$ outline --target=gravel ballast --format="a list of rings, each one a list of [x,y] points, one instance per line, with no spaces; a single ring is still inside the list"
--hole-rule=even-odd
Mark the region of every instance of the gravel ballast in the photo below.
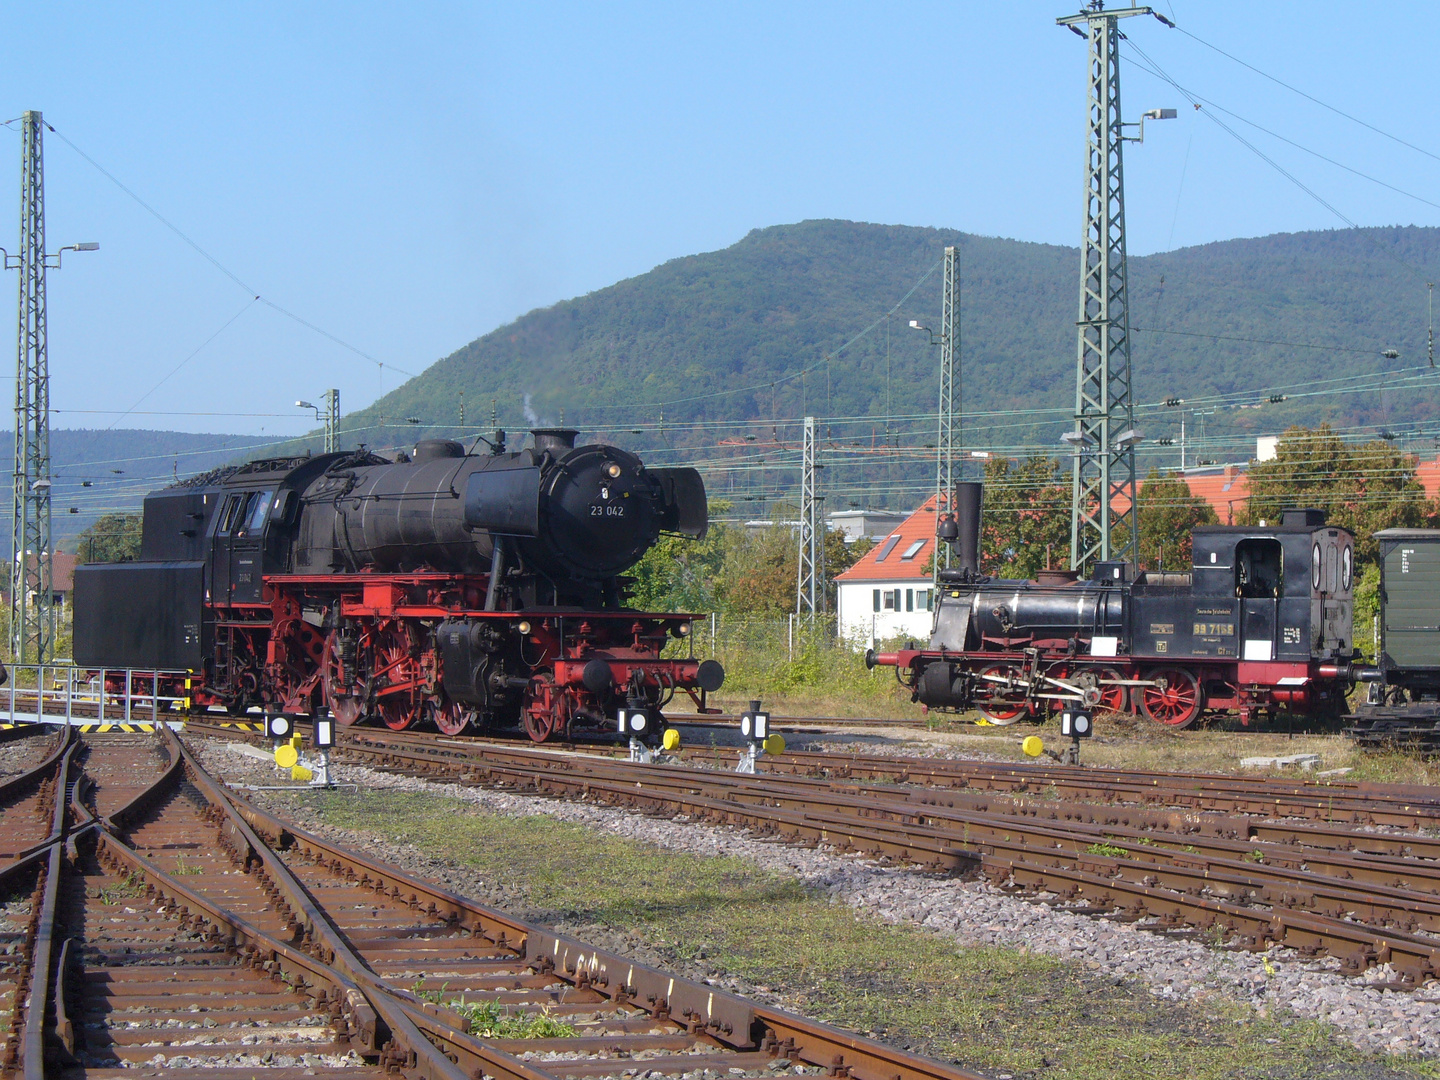
[[[1410,992],[1383,987],[1393,973],[1374,967],[1362,978],[1343,978],[1333,958],[1305,959],[1284,948],[1260,954],[1222,949],[1103,918],[1081,916],[1011,896],[983,881],[965,881],[879,865],[863,858],[777,844],[729,827],[661,820],[624,810],[393,775],[346,763],[331,769],[335,779],[368,788],[451,797],[504,816],[545,815],[678,852],[746,858],[769,871],[786,874],[852,908],[891,923],[921,927],[963,946],[1003,946],[1071,961],[1111,978],[1135,980],[1164,1000],[1201,1000],[1218,994],[1250,1005],[1266,1016],[1275,1009],[1326,1022],[1362,1051],[1395,1054],[1433,1055],[1440,1051],[1440,981]],[[383,845],[375,854],[499,907],[505,901],[462,869],[425,857],[414,847]],[[276,784],[275,769],[233,751],[233,743],[196,741],[206,767],[233,784]],[[595,943],[625,949],[645,963],[641,942]],[[741,989],[733,979],[715,981]]]

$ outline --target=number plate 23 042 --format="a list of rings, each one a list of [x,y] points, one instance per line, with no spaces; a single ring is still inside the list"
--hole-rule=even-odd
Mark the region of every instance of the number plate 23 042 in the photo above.
[[[625,507],[623,503],[596,503],[590,505],[590,517],[607,517],[616,518],[625,516]]]

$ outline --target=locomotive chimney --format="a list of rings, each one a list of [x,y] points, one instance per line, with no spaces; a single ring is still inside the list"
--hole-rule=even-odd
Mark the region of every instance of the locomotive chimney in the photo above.
[[[578,431],[574,429],[562,428],[531,429],[534,442],[534,449],[537,454],[542,453],[548,450],[559,456],[566,451],[574,448]]]
[[[958,482],[955,488],[953,499],[958,535],[954,548],[959,568],[973,576],[979,573],[981,514],[983,484],[979,482]]]

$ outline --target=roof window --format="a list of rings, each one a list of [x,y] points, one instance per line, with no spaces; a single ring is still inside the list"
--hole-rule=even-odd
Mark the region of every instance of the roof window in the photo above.
[[[899,533],[888,538],[881,547],[875,559],[876,562],[882,562],[886,559],[896,546],[900,539]]]
[[[906,548],[901,557],[904,560],[912,560],[925,545],[926,541],[923,537],[922,539],[916,541]]]

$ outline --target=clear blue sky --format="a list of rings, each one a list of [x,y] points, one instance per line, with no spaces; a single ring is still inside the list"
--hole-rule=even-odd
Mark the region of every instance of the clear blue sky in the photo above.
[[[382,377],[376,366],[257,303],[54,136],[46,133],[48,246],[98,239],[100,252],[73,256],[50,279],[52,394],[56,427],[109,427],[129,407],[234,316],[241,315],[138,408],[191,415],[128,415],[120,426],[292,434],[311,427],[290,403],[339,385],[346,409],[359,407],[459,346],[527,311],[643,272],[665,259],[730,245],[752,228],[822,216],[939,227],[1071,245],[1079,238],[1085,43],[1053,22],[1067,4],[502,4],[16,5],[0,41],[0,120],[40,108],[48,121],[259,293],[390,365]],[[1156,7],[1189,32],[1433,154],[1440,154],[1434,104],[1435,9],[1417,4],[1160,2]],[[1179,106],[1180,119],[1152,126],[1126,157],[1131,252],[1136,254],[1235,237],[1344,224],[1189,105],[1177,91],[1131,64],[1123,70],[1125,113]],[[1185,87],[1273,131],[1397,187],[1440,203],[1440,163],[1303,100],[1149,17],[1124,24],[1133,41]],[[1358,224],[1440,224],[1440,209],[1376,186],[1229,118],[1225,120]],[[0,132],[0,208],[12,216],[18,201],[19,137]],[[13,341],[14,276],[0,293],[0,340]],[[0,244],[14,248],[14,216],[0,219]]]

